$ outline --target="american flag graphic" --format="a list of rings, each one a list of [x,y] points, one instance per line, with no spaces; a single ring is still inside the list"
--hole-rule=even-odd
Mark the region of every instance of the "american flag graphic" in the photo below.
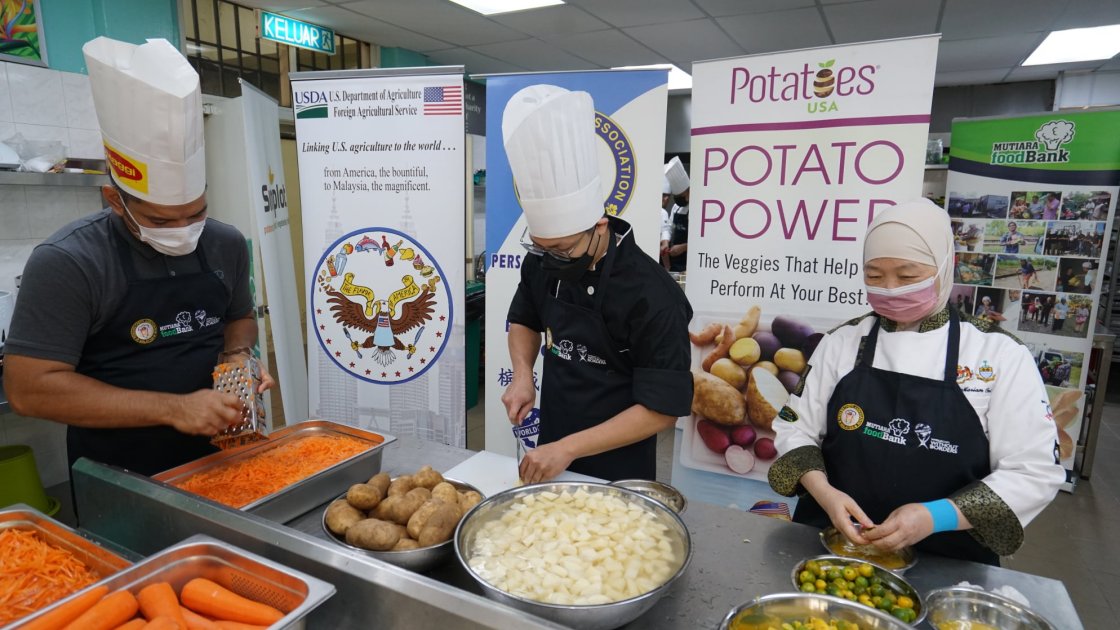
[[[792,520],[790,514],[788,504],[781,502],[760,501],[755,503],[749,512],[783,520]]]
[[[423,109],[424,115],[460,115],[462,110],[462,85],[454,86],[425,87],[423,95],[424,104]]]

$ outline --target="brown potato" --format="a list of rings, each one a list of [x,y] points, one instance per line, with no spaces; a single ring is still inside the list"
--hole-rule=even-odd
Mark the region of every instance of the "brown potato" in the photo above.
[[[438,484],[432,488],[432,497],[440,499],[449,504],[458,504],[458,491],[453,485],[445,481]]]
[[[747,389],[743,397],[746,403],[747,412],[750,420],[757,427],[769,430],[780,409],[784,406],[789,396],[785,387],[777,377],[765,370],[753,369],[749,375]]]
[[[1058,436],[1060,458],[1064,461],[1073,455],[1074,447],[1074,443],[1070,435],[1066,431],[1061,428],[1057,428]]]
[[[476,505],[482,501],[483,497],[479,492],[472,490],[464,492],[459,492],[459,504],[461,512],[464,515]]]
[[[370,550],[383,551],[390,550],[396,545],[400,538],[399,530],[391,523],[375,519],[365,519],[351,526],[346,533],[346,542],[351,545]]]
[[[443,500],[433,497],[418,508],[409,519],[407,525],[407,533],[411,538],[418,539],[421,531],[432,513],[442,505],[446,504]],[[457,500],[455,505],[457,506]]]
[[[1064,429],[1073,424],[1078,415],[1078,410],[1076,406],[1071,407],[1067,407],[1058,411],[1054,411],[1053,414],[1054,420],[1058,427]]]
[[[415,483],[411,475],[403,475],[393,480],[389,486],[387,496],[402,496],[406,494],[415,487]]]
[[[383,497],[380,491],[377,487],[367,484],[355,484],[351,486],[346,495],[346,500],[354,507],[360,510],[366,511],[374,509],[381,501]]]
[[[761,314],[761,308],[756,305],[749,308],[746,312],[744,316],[735,327],[733,332],[735,340],[748,338],[756,332]]]
[[[1057,410],[1065,407],[1075,405],[1081,397],[1082,393],[1080,390],[1073,389],[1075,390],[1068,390],[1061,393],[1055,398],[1052,404],[1053,409]]]
[[[356,523],[366,518],[365,514],[352,506],[346,499],[337,499],[327,508],[325,518],[328,529],[335,534],[340,536],[344,536],[349,528]]]
[[[383,498],[388,496],[388,489],[391,483],[391,478],[389,474],[384,472],[380,472],[369,479],[368,484],[377,487],[381,492]]]
[[[705,372],[697,372],[693,371],[694,385],[694,397],[692,403],[692,411],[697,414],[714,422],[727,426],[736,426],[744,423],[746,415],[746,404],[740,392],[723,380]]]
[[[370,514],[371,517],[383,520],[390,520],[390,514],[396,504],[402,500],[402,497],[398,496],[390,496],[381,501],[375,509]]]
[[[457,508],[447,504],[442,504],[430,515],[417,540],[422,548],[442,543],[450,539],[459,521],[459,514]]]
[[[711,374],[720,378],[737,389],[741,389],[746,381],[746,373],[742,367],[731,359],[727,358],[723,358],[716,361],[712,366],[710,372]]]
[[[735,341],[729,350],[729,355],[732,361],[741,366],[749,366],[755,364],[759,359],[761,355],[761,348],[757,341],[749,337],[745,337]]]
[[[412,490],[393,505],[389,510],[389,520],[400,525],[406,525],[414,512],[430,498],[430,491],[420,488]]]
[[[443,476],[438,472],[432,469],[432,467],[425,465],[416,473],[412,476],[416,487],[422,487],[430,490],[440,483],[444,481]]]
[[[392,549],[392,551],[402,551],[419,549],[420,547],[419,543],[415,540],[411,538],[401,538]]]

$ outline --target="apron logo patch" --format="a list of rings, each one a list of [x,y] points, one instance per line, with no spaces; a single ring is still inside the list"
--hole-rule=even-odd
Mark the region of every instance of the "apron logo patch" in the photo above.
[[[569,361],[572,360],[572,353],[575,348],[574,344],[568,340],[564,340],[554,343],[551,330],[550,328],[546,328],[546,350],[558,358]]]
[[[957,383],[961,384],[965,383],[974,378],[972,371],[969,367],[958,364],[957,369]]]
[[[777,417],[787,422],[795,422],[799,420],[799,416],[793,409],[788,406],[784,406],[779,412]]]
[[[596,355],[588,353],[587,346],[580,344],[575,347],[579,354],[581,362],[586,362],[599,365],[606,365],[606,361]]]
[[[993,369],[985,359],[977,371],[977,376],[980,381],[985,382],[992,382],[996,380],[996,376],[994,368]]]
[[[919,441],[919,447],[925,448],[929,449],[929,440],[932,433],[932,428],[930,425],[923,423],[918,423],[915,427],[914,431]]]
[[[872,422],[867,422],[863,429],[862,433],[868,436],[903,446],[907,445],[906,435],[909,433],[909,422],[901,419],[896,419],[891,421],[890,426],[885,426]]]
[[[148,344],[155,340],[156,336],[156,323],[150,319],[142,319],[135,322],[131,327],[131,336],[135,343],[144,345]]]
[[[845,430],[852,431],[860,428],[864,423],[865,416],[863,410],[857,404],[844,404],[838,411],[837,418],[839,426]]]
[[[177,314],[175,323],[163,325],[159,327],[160,337],[168,337],[191,332],[195,329],[191,325],[192,317],[191,313],[187,311],[183,311]]]

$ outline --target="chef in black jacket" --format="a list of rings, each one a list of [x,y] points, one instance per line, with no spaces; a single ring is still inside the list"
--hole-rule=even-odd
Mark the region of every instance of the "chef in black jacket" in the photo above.
[[[682,272],[686,271],[687,254],[690,183],[689,177],[679,157],[673,157],[664,167],[665,178],[669,183],[673,202],[669,210],[668,252],[670,261],[669,270],[675,272]]]
[[[566,469],[609,480],[655,477],[656,434],[689,413],[693,393],[687,325],[693,313],[682,291],[658,263],[637,247],[629,223],[605,214],[597,161],[593,103],[589,94],[543,84],[526,87],[511,98],[504,111],[502,128],[507,156],[528,227],[521,241],[531,255],[524,258],[520,283],[508,312],[508,341],[515,376],[502,397],[511,423],[518,424],[536,404],[532,370],[538,353],[544,356],[539,444],[521,460],[520,477],[526,484],[550,480]]]

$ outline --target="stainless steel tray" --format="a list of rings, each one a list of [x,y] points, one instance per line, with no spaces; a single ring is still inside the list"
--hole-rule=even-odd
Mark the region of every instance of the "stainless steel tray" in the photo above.
[[[242,596],[273,606],[286,615],[271,628],[286,628],[293,625],[335,593],[334,585],[207,536],[197,535],[155,554],[125,570],[97,583],[108,587],[110,592],[125,589],[135,593],[151,583],[168,582],[177,592],[190,580],[199,577],[209,579]],[[61,601],[21,621],[28,621],[58,606]]]
[[[0,531],[11,528],[31,530],[36,532],[43,541],[61,548],[73,554],[95,573],[104,578],[130,566],[131,562],[89,540],[73,529],[47,516],[28,506],[19,504],[0,510]]]
[[[295,440],[313,435],[332,434],[370,442],[370,448],[272,494],[267,495],[239,509],[279,523],[285,523],[321,505],[326,498],[336,496],[353,484],[366,481],[380,470],[383,448],[397,439],[392,436],[368,431],[324,420],[313,420],[286,427],[272,433],[269,439],[213,454],[153,476],[153,480],[174,486],[176,482],[196,474],[254,456]]]

